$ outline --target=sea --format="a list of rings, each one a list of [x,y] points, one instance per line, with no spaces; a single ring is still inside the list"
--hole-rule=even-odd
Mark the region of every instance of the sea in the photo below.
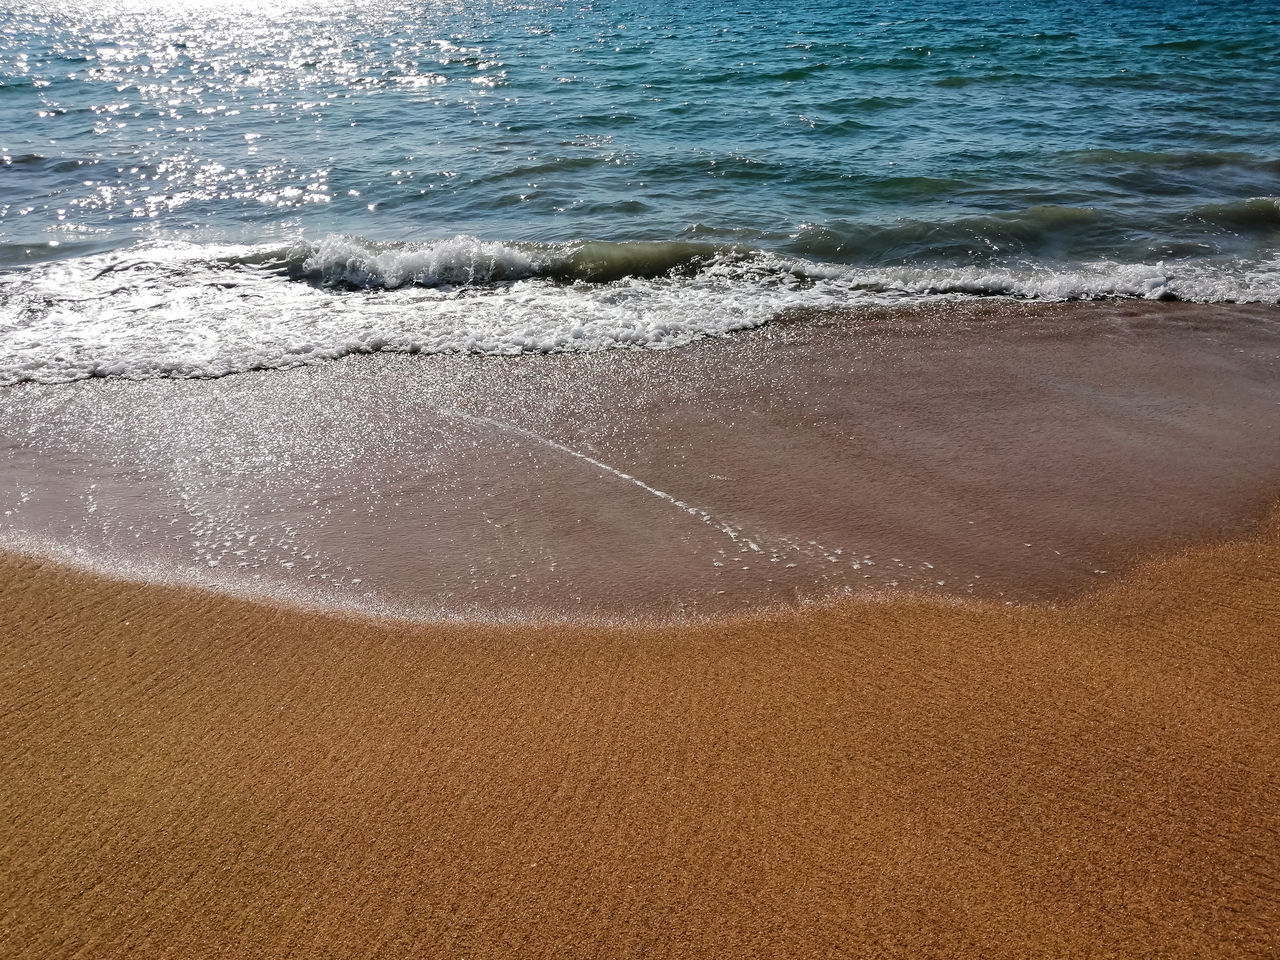
[[[1280,301],[1280,4],[1266,0],[1065,1],[691,0],[684,2],[260,2],[196,0],[18,3],[0,9],[0,385],[106,378],[202,378],[313,364],[368,352],[508,354],[672,348],[761,326],[792,309],[998,297],[1034,300],[1141,298],[1219,303]]]

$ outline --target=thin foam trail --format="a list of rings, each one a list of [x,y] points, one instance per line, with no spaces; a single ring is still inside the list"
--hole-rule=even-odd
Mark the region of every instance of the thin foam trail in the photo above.
[[[741,529],[718,518],[711,512],[695,506],[649,484],[638,478],[564,444],[508,422],[453,410],[443,412],[444,416],[472,424],[490,426],[550,448],[587,463],[604,472],[633,485],[688,514],[696,517],[718,529],[736,543],[741,542],[758,549],[758,545],[743,536]]]
[[[589,464],[599,470],[632,485],[717,529],[736,545],[753,552],[779,556],[787,552],[810,556],[816,555],[834,562],[848,560],[856,566],[860,563],[856,557],[846,558],[842,549],[830,550],[815,542],[802,544],[788,537],[775,538],[768,535],[749,534],[740,526],[727,522],[710,511],[683,500],[611,465],[560,442],[506,421],[454,410],[442,411],[444,417],[476,425],[488,426],[533,442]]]

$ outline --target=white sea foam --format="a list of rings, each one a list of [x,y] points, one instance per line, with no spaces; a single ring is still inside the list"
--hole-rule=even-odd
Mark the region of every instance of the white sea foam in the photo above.
[[[69,381],[89,377],[207,377],[265,368],[283,368],[372,351],[503,354],[602,350],[620,347],[669,348],[762,325],[785,309],[997,295],[1048,300],[1135,297],[1207,301],[1280,301],[1280,260],[1250,264],[1176,263],[1147,265],[1098,262],[1059,270],[1047,267],[859,268],[680,244],[510,245],[459,237],[428,244],[379,245],[340,236],[290,247],[142,246],[120,253],[49,263],[0,273],[0,383]]]
[[[461,236],[426,244],[379,245],[344,236],[328,236],[314,244],[301,244],[289,250],[289,259],[300,262],[300,273],[312,279],[364,288],[396,289],[407,285],[438,286],[472,285],[524,279],[538,275],[541,266],[531,247],[522,247]]]

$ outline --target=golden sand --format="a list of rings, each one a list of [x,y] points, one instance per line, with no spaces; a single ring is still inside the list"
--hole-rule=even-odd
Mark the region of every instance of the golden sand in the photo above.
[[[1255,537],[1146,564],[1105,590],[1058,608],[949,603],[938,599],[859,601],[682,628],[439,626],[341,619],[183,589],[115,582],[19,557],[0,560],[0,808],[3,818],[0,955],[13,958],[284,957],[1264,957],[1280,955],[1280,516]]]

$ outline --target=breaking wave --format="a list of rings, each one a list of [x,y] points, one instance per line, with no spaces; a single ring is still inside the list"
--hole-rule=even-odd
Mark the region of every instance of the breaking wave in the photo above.
[[[664,349],[760,326],[787,310],[996,296],[1040,300],[1135,298],[1220,302],[1280,302],[1280,260],[1125,263],[1102,260],[1062,267],[1045,264],[857,267],[739,247],[684,242],[533,244],[504,243],[463,236],[421,243],[381,243],[348,236],[328,236],[315,241],[269,246],[151,246],[31,264],[0,273],[0,384],[66,382],[91,377],[213,377],[252,370],[285,368],[369,352],[509,354],[639,348]]]

